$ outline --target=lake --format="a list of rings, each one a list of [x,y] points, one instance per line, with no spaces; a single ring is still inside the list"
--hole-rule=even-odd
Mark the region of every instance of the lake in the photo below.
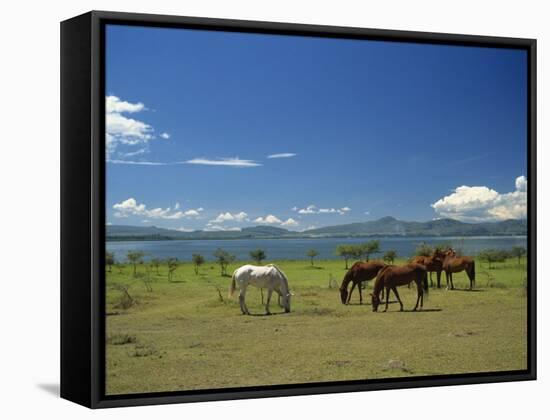
[[[267,260],[292,260],[307,259],[306,252],[313,248],[319,252],[318,259],[339,259],[335,254],[335,247],[340,244],[356,244],[368,241],[373,238],[302,238],[298,239],[246,239],[224,240],[179,240],[157,241],[130,241],[106,242],[107,251],[113,252],[117,261],[125,261],[127,252],[133,250],[138,250],[146,253],[146,259],[155,257],[163,259],[170,257],[176,257],[181,260],[190,260],[193,253],[201,254],[208,260],[214,260],[213,254],[217,248],[221,248],[235,255],[238,260],[250,260],[249,252],[255,249],[261,248],[267,253]],[[514,246],[522,246],[527,248],[527,236],[500,236],[498,237],[397,237],[377,238],[380,242],[380,248],[383,253],[390,248],[396,250],[398,257],[408,257],[414,255],[415,248],[422,243],[433,245],[444,243],[448,244],[457,249],[462,249],[465,255],[474,255],[486,248],[509,249]],[[377,254],[373,257],[379,257],[383,254]]]

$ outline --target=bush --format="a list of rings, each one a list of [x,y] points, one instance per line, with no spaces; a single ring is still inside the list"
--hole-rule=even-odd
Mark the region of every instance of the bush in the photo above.
[[[107,343],[113,345],[122,345],[126,344],[135,343],[136,341],[136,337],[132,335],[117,333],[119,334],[114,334],[109,336],[107,339]]]
[[[133,306],[136,302],[129,293],[128,290],[130,286],[122,284],[116,284],[112,286],[112,288],[121,292],[118,302],[114,305],[117,308],[124,309],[128,309]]]
[[[425,243],[421,243],[423,244],[418,245],[415,250],[415,256],[423,256],[427,257],[432,255],[434,250],[432,247]]]
[[[361,247],[356,245],[348,244],[341,244],[337,246],[335,252],[337,256],[341,256],[345,262],[345,269],[348,270],[348,261],[353,258],[357,259],[361,258],[362,252]]]
[[[219,248],[214,252],[214,256],[217,260],[220,266],[221,272],[221,276],[227,276],[227,269],[228,265],[236,260],[236,257],[228,252],[220,248]]]
[[[498,249],[485,249],[478,254],[478,258],[482,261],[487,262],[489,269],[493,268],[491,264],[498,262],[505,262],[508,257],[507,251]]]
[[[266,259],[266,252],[262,249],[257,249],[250,252],[250,256],[256,263],[261,264],[262,261]]]
[[[156,355],[158,354],[158,350],[151,344],[136,344],[133,351],[132,350],[129,354],[130,357],[144,357]]]
[[[386,251],[384,255],[383,254],[383,259],[385,262],[389,264],[393,264],[395,259],[397,258],[397,253],[395,250],[391,249],[387,251]]]

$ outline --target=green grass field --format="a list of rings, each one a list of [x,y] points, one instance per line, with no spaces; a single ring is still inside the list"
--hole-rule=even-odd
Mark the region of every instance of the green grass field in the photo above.
[[[158,276],[154,267],[149,275],[151,292],[145,285],[147,267],[137,266],[138,277],[134,277],[131,265],[107,273],[106,320],[106,393],[115,394],[191,390],[264,385],[514,370],[527,369],[527,308],[525,263],[510,259],[490,270],[482,263],[476,261],[477,291],[465,291],[468,284],[465,272],[453,275],[456,291],[431,288],[422,312],[410,312],[416,300],[416,287],[398,289],[406,309],[401,313],[393,295],[388,313],[373,313],[370,304],[371,281],[364,292],[365,304],[358,305],[359,296],[356,289],[350,306],[340,304],[338,288],[345,272],[343,261],[317,261],[313,268],[308,261],[273,261],[286,273],[293,296],[291,313],[285,315],[273,297],[271,305],[272,316],[264,316],[259,289],[248,288],[247,305],[256,316],[240,315],[237,292],[231,300],[226,297],[231,277],[221,277],[218,264],[207,262],[196,276],[191,263],[182,263],[176,271],[172,282],[168,282],[166,266],[160,266]],[[229,274],[244,262],[229,266]],[[119,285],[127,286],[131,301]]]

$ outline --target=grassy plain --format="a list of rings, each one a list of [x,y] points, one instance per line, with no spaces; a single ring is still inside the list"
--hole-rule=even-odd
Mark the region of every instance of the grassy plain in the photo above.
[[[423,312],[410,312],[415,303],[416,288],[401,287],[399,291],[406,310],[400,313],[397,302],[391,304],[387,313],[373,313],[368,297],[372,284],[367,285],[364,304],[359,306],[357,289],[349,306],[340,304],[338,288],[345,272],[342,260],[316,261],[313,268],[308,261],[273,261],[286,273],[293,296],[291,313],[285,315],[274,297],[271,307],[272,316],[264,316],[259,289],[250,288],[247,294],[247,306],[256,316],[241,316],[237,294],[231,299],[226,296],[231,277],[221,277],[218,264],[209,262],[202,266],[196,276],[192,263],[182,263],[175,272],[172,282],[168,281],[167,267],[162,265],[157,269],[140,265],[134,278],[132,266],[113,267],[107,274],[106,319],[106,392],[112,394],[190,390],[281,384],[514,370],[526,369],[527,356],[527,308],[525,264],[511,259],[490,269],[477,260],[477,291],[465,291],[468,284],[465,273],[454,274],[455,291],[431,288]],[[244,263],[239,261],[228,268],[229,273]]]

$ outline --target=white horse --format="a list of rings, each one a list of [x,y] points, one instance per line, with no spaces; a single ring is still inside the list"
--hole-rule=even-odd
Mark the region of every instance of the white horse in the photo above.
[[[239,296],[240,307],[243,314],[250,314],[245,302],[246,289],[250,285],[260,288],[267,288],[268,292],[266,304],[266,314],[270,315],[269,304],[273,291],[276,291],[282,298],[282,304],[286,313],[290,312],[290,299],[291,295],[288,285],[288,281],[285,275],[279,268],[272,264],[265,266],[244,265],[234,271],[229,292],[229,298],[233,295],[237,282],[240,291]]]

